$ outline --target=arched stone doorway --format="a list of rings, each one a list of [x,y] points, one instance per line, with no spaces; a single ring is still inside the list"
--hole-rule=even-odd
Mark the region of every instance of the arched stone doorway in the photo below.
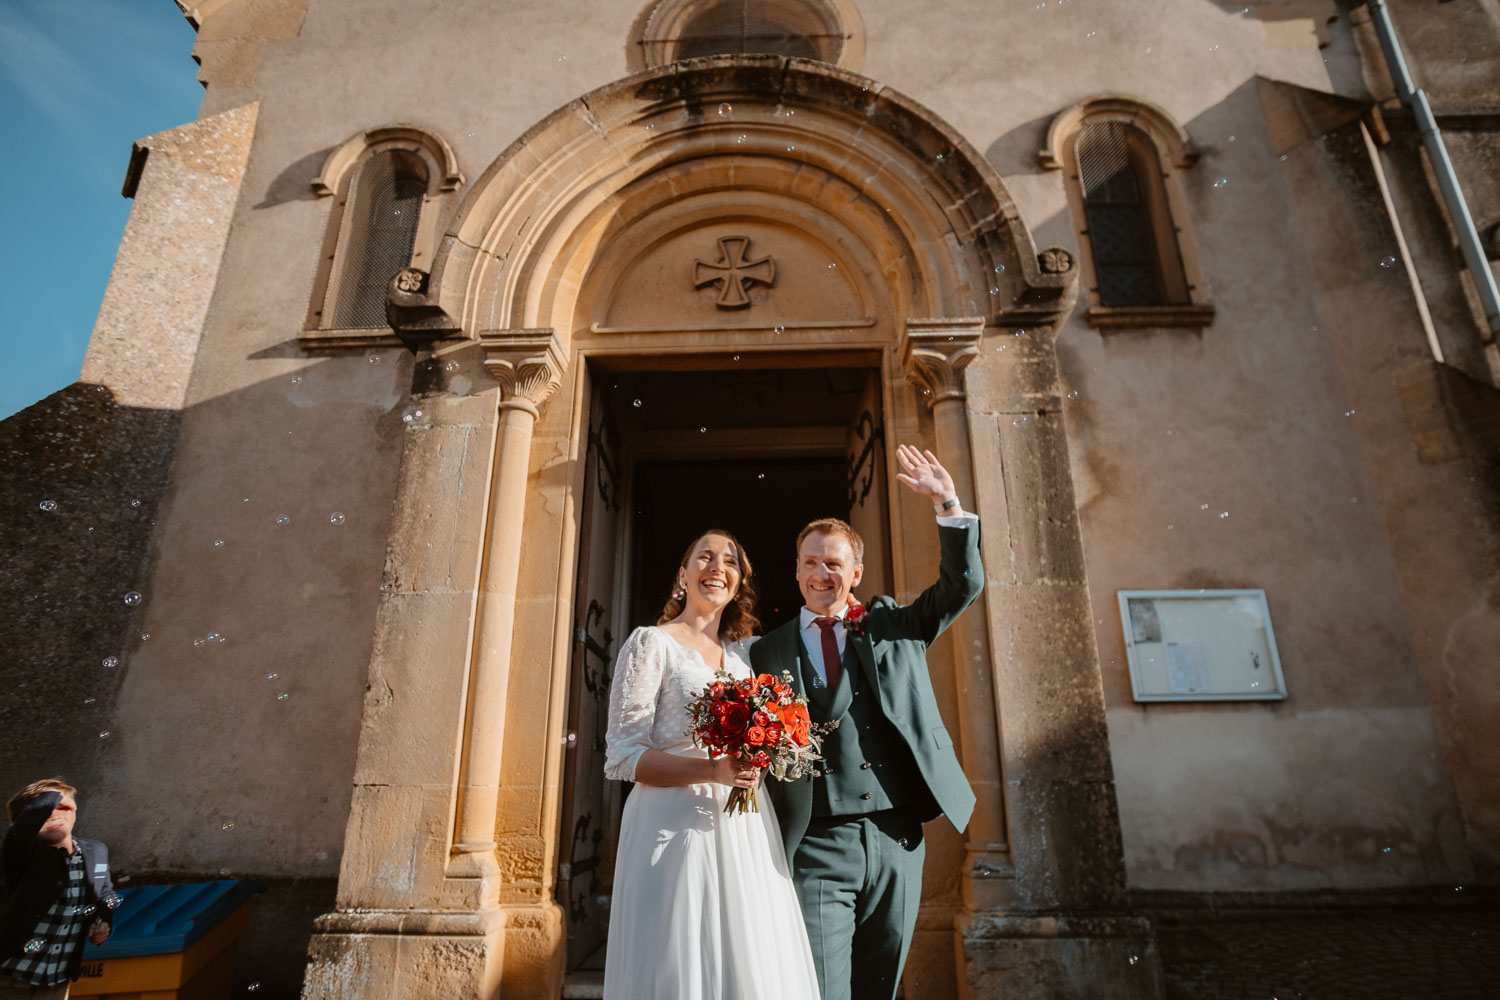
[[[913,101],[823,64],[771,57],[722,57],[633,76],[573,102],[526,134],[474,184],[429,274],[400,274],[391,291],[392,324],[417,349],[449,359],[429,366],[421,425],[408,433],[382,607],[337,911],[322,918],[309,969],[308,996],[398,996],[466,995],[557,996],[567,962],[569,913],[558,902],[558,874],[571,879],[581,768],[567,766],[583,685],[599,693],[609,643],[591,639],[600,552],[620,543],[588,509],[611,472],[599,449],[608,410],[600,390],[620,371],[734,372],[868,370],[887,440],[920,441],[945,455],[985,523],[990,594],[936,648],[934,678],[980,804],[964,837],[935,838],[909,983],[912,996],[981,995],[1020,964],[1035,967],[1029,983],[1062,982],[1078,959],[1059,938],[1095,954],[1144,950],[1140,925],[1108,916],[1122,908],[1123,877],[1097,667],[1060,419],[1050,329],[1071,304],[1076,279],[1066,251],[1037,252],[994,172],[962,138]],[[934,572],[923,513],[889,505],[891,588],[909,599]],[[439,375],[465,357],[479,361],[494,383]],[[983,412],[969,401],[965,370],[983,383]],[[1069,695],[1032,721],[1060,679]],[[1000,424],[1033,422],[1024,441]],[[614,573],[608,604],[619,606],[621,575]],[[1086,929],[1057,918],[1097,916]],[[1059,837],[1078,858],[1057,857]]]

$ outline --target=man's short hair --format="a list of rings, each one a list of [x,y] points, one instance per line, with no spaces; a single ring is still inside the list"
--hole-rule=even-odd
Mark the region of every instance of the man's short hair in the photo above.
[[[77,790],[60,777],[38,780],[28,785],[9,799],[6,805],[7,814],[10,822],[14,823],[21,812],[32,802],[47,791],[57,791],[76,800]]]
[[[855,566],[863,565],[864,543],[858,532],[848,522],[835,518],[821,518],[811,522],[804,527],[797,537],[796,546],[799,563],[802,542],[811,534],[816,533],[834,536],[843,536],[848,542],[852,550]]]

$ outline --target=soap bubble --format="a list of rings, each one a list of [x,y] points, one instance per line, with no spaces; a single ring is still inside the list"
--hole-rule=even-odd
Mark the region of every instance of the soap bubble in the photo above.
[[[231,873],[229,868],[224,867],[219,870],[219,875],[221,878],[225,878],[229,877]]]
[[[195,648],[199,648],[203,647],[206,643],[206,639],[202,637],[198,637],[193,640],[193,644]]]
[[[326,861],[330,855],[325,851],[319,850],[314,854],[314,859],[319,862]]]
[[[142,595],[138,592],[131,591],[125,594],[123,598],[124,603],[128,606],[135,606],[140,604],[142,600]]]
[[[451,360],[446,363],[444,367],[446,371],[457,371],[460,367],[459,361]]]
[[[1128,963],[1131,965],[1136,965],[1139,961],[1139,955],[1132,955],[1128,957]]]
[[[707,426],[700,426],[700,433],[706,433],[707,428],[705,427]]]
[[[52,512],[56,510],[57,506],[56,502],[50,499],[45,499],[40,502],[39,507],[42,511],[48,512]]]
[[[1070,399],[1075,399],[1079,397],[1079,390],[1072,390],[1066,395]]]
[[[341,512],[332,512],[329,517],[329,523],[336,525],[340,525],[344,523],[345,517]]]
[[[216,643],[221,643],[224,641],[224,637],[218,632],[211,632],[205,637],[206,641]]]
[[[718,107],[718,115],[725,117],[731,115],[733,110],[732,105],[726,102],[727,103],[721,103]]]
[[[45,946],[45,941],[40,938],[32,938],[25,943],[24,947],[24,951],[29,954],[35,954],[43,950]]]
[[[218,538],[213,541],[213,547],[218,548],[224,547],[225,543],[222,538]]]
[[[417,407],[407,407],[402,414],[402,420],[409,425],[421,419],[424,415],[423,409]]]
[[[132,508],[139,508],[141,505],[141,500],[137,499],[132,499],[128,505]]]
[[[634,408],[641,408],[643,404],[641,399],[638,398],[633,400],[633,404],[632,404]]]
[[[380,355],[373,353],[367,355],[367,362],[370,364],[379,364],[381,360]]]
[[[1224,511],[1218,515],[1220,519],[1225,519],[1230,516],[1228,511]]]
[[[289,516],[285,514],[281,514],[276,517],[275,522],[278,525],[286,525],[289,521]]]
[[[105,739],[109,738],[111,734],[110,731],[106,730],[99,733],[99,739]]]
[[[266,675],[266,680],[273,680],[279,677],[279,673],[275,672],[271,672]]]
[[[141,633],[140,637],[142,641],[146,641],[150,639],[150,633]]]
[[[250,983],[247,987],[247,991],[253,992],[260,990],[260,983],[257,981]]]
[[[95,703],[96,699],[93,697],[85,697],[83,701],[84,705],[90,705]]]
[[[1398,260],[1393,256],[1386,256],[1379,261],[1379,265],[1383,268],[1391,268],[1395,266]]]
[[[778,336],[784,333],[785,329],[785,326],[781,324],[776,324],[773,328],[773,333]]]
[[[236,824],[232,820],[224,822],[221,826],[221,829],[225,831],[232,830]]]
[[[277,700],[280,702],[286,702],[289,698],[289,694],[285,692],[282,692],[277,694]]]
[[[1229,181],[1226,177],[1221,177],[1213,182],[1212,187],[1217,188],[1226,187]]]
[[[576,732],[569,732],[560,738],[560,743],[567,749],[571,750],[576,748],[578,738]]]
[[[111,655],[106,657],[102,660],[102,665],[107,668],[113,668],[118,666],[119,661],[116,656]]]
[[[743,144],[747,137],[745,134],[738,134],[735,139],[736,144]]]
[[[1205,503],[1200,505],[1199,510],[1205,510],[1209,509],[1209,505]]]
[[[1349,417],[1354,416],[1357,410],[1352,409],[1345,411],[1344,416]]]

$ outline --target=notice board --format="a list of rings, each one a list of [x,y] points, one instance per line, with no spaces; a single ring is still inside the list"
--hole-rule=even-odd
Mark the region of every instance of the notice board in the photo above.
[[[1134,697],[1137,702],[1168,701],[1279,700],[1288,696],[1264,590],[1121,590],[1118,597]]]

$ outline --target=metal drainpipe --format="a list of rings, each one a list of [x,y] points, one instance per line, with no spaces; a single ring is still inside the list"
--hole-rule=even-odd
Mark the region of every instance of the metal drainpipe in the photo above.
[[[1450,216],[1457,231],[1461,249],[1484,311],[1491,334],[1500,337],[1500,293],[1479,238],[1477,230],[1425,93],[1415,87],[1409,72],[1384,0],[1367,0],[1367,6],[1400,101],[1412,110]]]

